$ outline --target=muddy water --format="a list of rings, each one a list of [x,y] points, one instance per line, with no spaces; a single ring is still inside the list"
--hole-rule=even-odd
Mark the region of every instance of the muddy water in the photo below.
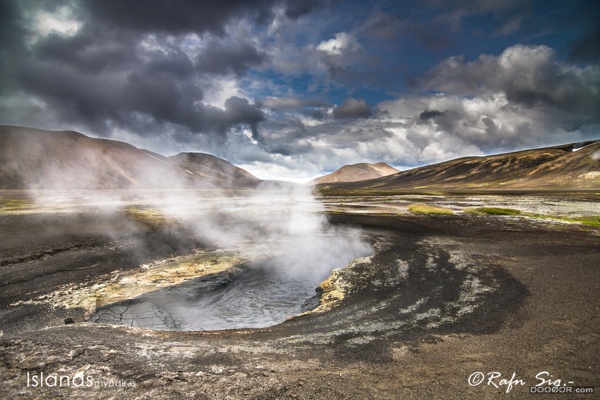
[[[319,275],[290,277],[259,266],[246,266],[226,273],[197,279],[179,286],[146,294],[137,298],[110,305],[98,310],[89,320],[93,322],[115,324],[155,329],[193,331],[267,327],[281,323],[287,318],[317,306],[316,289],[327,276]]]
[[[154,304],[158,305],[174,319],[179,329],[188,331],[242,328],[257,328],[269,326],[283,322],[287,317],[301,313],[304,307],[309,307],[310,299],[315,297],[315,289],[325,277],[308,277],[292,279],[280,275],[271,271],[261,270],[250,268],[227,284],[212,290],[199,290],[190,295],[189,290],[185,295],[168,296],[154,299]]]
[[[307,253],[292,245],[294,241],[279,240],[277,245],[270,243],[275,247],[287,249],[284,253],[264,255],[264,243],[257,247],[248,246],[247,251],[262,254],[247,262],[219,273],[199,277],[178,285],[147,293],[134,298],[107,305],[99,309],[88,319],[92,322],[114,324],[162,330],[194,331],[268,327],[281,323],[291,316],[316,308],[320,304],[316,290],[330,274],[333,268],[345,268],[353,259],[373,254],[373,249],[363,242],[354,242],[350,239],[361,236],[358,230],[336,230],[336,234],[322,235],[318,238],[320,246],[310,246],[313,251]],[[340,246],[340,242],[356,243],[361,245],[344,247],[344,253],[331,256],[330,249]]]

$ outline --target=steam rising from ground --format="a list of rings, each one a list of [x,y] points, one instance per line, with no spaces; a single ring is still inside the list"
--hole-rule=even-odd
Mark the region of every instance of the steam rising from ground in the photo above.
[[[121,212],[129,207],[152,210],[170,221],[175,221],[181,230],[181,234],[192,232],[196,239],[218,248],[234,248],[250,258],[266,260],[264,265],[274,272],[290,276],[328,276],[331,269],[343,267],[355,258],[372,253],[371,248],[357,231],[333,226],[325,218],[323,205],[314,197],[310,186],[282,183],[265,182],[257,189],[240,192],[215,189],[203,190],[176,189],[172,190],[111,190],[30,191],[38,205],[58,207],[66,211],[95,212]]]
[[[314,295],[314,289],[330,275],[332,269],[345,267],[355,258],[371,254],[372,250],[355,230],[335,228],[326,221],[321,204],[315,200],[310,187],[285,183],[263,182],[225,161],[201,154],[166,157],[145,151],[123,143],[89,138],[75,132],[49,132],[23,128],[8,127],[0,130],[0,138],[9,151],[0,154],[7,168],[3,178],[7,187],[26,188],[41,212],[82,212],[88,221],[96,216],[112,215],[110,227],[105,222],[97,235],[109,235],[115,243],[130,243],[126,249],[136,252],[139,260],[150,260],[177,255],[201,243],[217,248],[226,248],[239,254],[256,273],[239,277],[256,279],[251,291],[273,293],[271,303],[281,297],[279,283],[289,283],[285,292],[295,292],[298,286],[294,282],[301,282],[304,299],[296,299],[301,302]],[[185,314],[185,301],[176,306],[171,303],[176,296],[171,293],[164,297],[156,296],[146,309],[155,310],[157,315],[163,312]],[[152,247],[168,239],[170,254],[152,251]],[[283,314],[275,310],[273,314],[279,321]],[[197,308],[203,303],[199,298],[192,306]],[[107,219],[98,218],[98,225]],[[230,299],[238,297],[236,292]]]
[[[219,278],[214,282],[200,278],[166,289],[152,291],[128,300],[104,306],[91,316],[91,321],[157,329],[180,330],[207,330],[271,326],[318,305],[315,290],[331,273],[332,269],[346,267],[353,259],[372,254],[372,249],[359,230],[333,226],[325,218],[322,204],[316,200],[308,186],[278,183],[267,183],[257,189],[241,193],[222,190],[116,191],[47,192],[37,200],[49,204],[49,194],[60,195],[69,208],[83,210],[87,213],[102,212],[117,213],[129,207],[139,210],[150,210],[169,222],[163,228],[181,239],[181,243],[190,243],[190,235],[197,241],[212,247],[233,251],[246,261],[242,273],[231,274],[232,280]],[[125,221],[126,232],[118,232],[117,228],[108,234],[129,240],[144,226]],[[147,251],[148,247],[141,244],[140,251]],[[144,240],[142,235],[133,240]],[[148,259],[147,255],[139,259]]]
[[[0,133],[0,138],[9,151],[3,153],[6,177],[8,187],[26,187],[37,204],[44,206],[51,204],[80,209],[85,212],[91,209],[119,212],[128,207],[149,208],[155,209],[168,218],[178,221],[185,231],[194,232],[198,238],[217,246],[247,247],[251,242],[256,252],[262,247],[266,256],[275,258],[273,269],[291,275],[317,273],[330,270],[330,264],[340,268],[350,261],[355,248],[360,255],[365,252],[366,245],[359,241],[338,235],[320,213],[321,207],[312,195],[310,187],[279,182],[263,182],[227,162],[205,154],[195,154],[188,157],[165,157],[136,148],[125,143],[90,138],[75,132],[50,132],[26,128],[6,127]]]
[[[291,277],[312,276],[327,277],[332,269],[343,267],[355,258],[372,253],[370,246],[354,231],[334,227],[328,223],[323,213],[323,206],[313,197],[310,186],[271,184],[267,183],[250,195],[234,197],[201,198],[170,198],[162,208],[164,213],[191,228],[201,238],[218,247],[236,247],[253,258],[263,258],[265,264],[272,272]]]

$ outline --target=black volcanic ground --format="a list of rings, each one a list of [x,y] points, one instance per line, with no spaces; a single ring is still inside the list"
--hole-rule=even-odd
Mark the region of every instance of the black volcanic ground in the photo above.
[[[186,398],[261,398],[488,399],[494,398],[523,399],[529,387],[470,386],[467,379],[472,373],[499,371],[508,380],[513,372],[530,385],[541,370],[583,386],[593,386],[600,379],[598,297],[600,290],[598,229],[572,225],[561,228],[529,221],[470,215],[454,216],[366,216],[335,213],[330,217],[334,223],[360,227],[374,245],[375,255],[342,270],[324,288],[323,296],[333,295],[332,283],[343,285],[346,295],[327,312],[302,316],[270,328],[212,332],[166,332],[85,322],[84,309],[56,304],[57,294],[67,301],[81,292],[127,280],[128,274],[142,272],[149,261],[182,256],[204,245],[175,227],[158,231],[129,224],[122,215],[71,214],[41,215],[0,213],[0,368],[2,379],[0,394],[3,398]],[[30,376],[64,375],[72,378],[80,373],[96,382],[126,382],[134,385],[90,388],[31,386]]]
[[[598,142],[568,145],[487,157],[461,159],[362,182],[325,185],[318,203],[307,190],[300,199],[293,196],[302,186],[261,187],[249,173],[209,155],[187,154],[166,158],[123,143],[89,138],[76,132],[50,132],[2,126],[0,136],[0,266],[0,398],[273,399],[524,399],[541,372],[574,386],[596,386],[600,379],[600,273],[600,228],[598,224]],[[303,308],[282,323],[266,327],[204,331],[200,322],[190,331],[154,299],[168,302],[174,293],[197,312],[206,301],[218,305],[232,288],[242,284],[248,270],[267,277],[275,263],[288,272],[315,273],[324,264],[313,260],[341,261],[349,244],[352,249],[363,243],[371,252],[338,269],[326,271],[323,281],[301,300]],[[41,377],[90,378],[92,387],[46,383]],[[468,380],[474,374],[488,378],[497,371],[501,375],[491,383]],[[170,324],[133,324],[140,319],[158,317]],[[488,189],[510,188],[522,195],[490,194]],[[265,312],[278,301],[276,295],[267,307],[255,306],[254,311]],[[471,193],[426,192],[432,187]],[[219,190],[164,190],[168,188],[215,188]],[[111,319],[94,318],[98,311],[111,314]],[[524,384],[506,385],[513,375]],[[140,328],[167,326],[171,331]],[[280,246],[286,234],[291,245]],[[131,305],[136,315],[126,315]]]

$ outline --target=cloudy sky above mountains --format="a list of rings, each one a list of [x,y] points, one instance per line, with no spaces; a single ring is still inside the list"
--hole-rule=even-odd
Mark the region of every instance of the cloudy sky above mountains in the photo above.
[[[600,3],[596,1],[462,0],[373,1],[283,0],[162,1],[152,0],[21,1],[0,0],[0,123],[48,129],[73,129],[91,136],[121,140],[168,156],[183,151],[207,152],[229,160],[260,177],[304,181],[351,163],[384,161],[401,169],[469,155],[479,155],[600,138]]]

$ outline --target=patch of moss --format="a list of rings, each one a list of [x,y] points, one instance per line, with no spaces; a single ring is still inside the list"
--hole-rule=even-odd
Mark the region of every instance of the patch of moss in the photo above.
[[[559,221],[575,223],[579,223],[583,225],[595,227],[600,227],[600,216],[567,217],[563,216],[547,215],[532,213],[525,213],[518,210],[506,208],[489,208],[484,207],[480,208],[470,208],[464,209],[464,212],[473,214],[486,215],[520,215],[526,217],[553,221]]]
[[[131,207],[126,209],[126,213],[128,217],[136,221],[141,222],[153,229],[156,229],[164,227],[168,221],[166,217],[159,211],[154,209],[140,209]]]
[[[579,221],[584,225],[586,225],[596,227],[600,227],[600,216],[588,216],[584,217],[577,218],[575,219]]]
[[[26,200],[16,199],[8,199],[0,198],[0,209],[3,211],[11,211],[27,209],[31,208],[34,206]]]
[[[432,214],[449,215],[454,214],[454,211],[450,209],[419,203],[409,204],[408,209],[410,212],[422,214]]]
[[[547,217],[549,216],[531,215],[534,217],[539,217],[548,219],[552,219],[561,221],[570,222],[580,223],[583,225],[595,227],[600,227],[600,216],[593,216],[577,217],[573,218],[567,217],[553,216]]]
[[[519,210],[507,208],[479,207],[481,208],[469,208],[464,210],[464,212],[469,213],[476,214],[499,215],[521,215],[521,211]]]

